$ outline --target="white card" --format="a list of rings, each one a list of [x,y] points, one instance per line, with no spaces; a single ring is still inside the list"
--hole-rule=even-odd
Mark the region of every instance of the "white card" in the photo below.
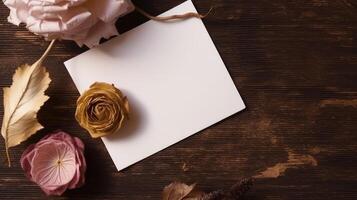
[[[111,157],[119,171],[180,141],[244,109],[244,104],[229,74],[204,25],[200,19],[190,19],[188,20],[166,23],[150,21],[136,28],[78,56],[65,62],[66,67],[79,91],[83,93],[93,82],[103,82],[112,83],[121,90],[128,97],[131,108],[131,117],[120,132],[112,136],[102,139]],[[190,12],[197,12],[191,1],[187,1],[162,15],[169,15]]]

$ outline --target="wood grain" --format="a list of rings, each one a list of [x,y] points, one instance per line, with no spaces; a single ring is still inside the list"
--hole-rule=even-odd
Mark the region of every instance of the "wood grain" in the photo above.
[[[198,182],[201,188],[208,191],[220,188],[227,188],[242,177],[254,176],[281,163],[290,163],[289,155],[311,156],[316,162],[316,166],[305,164],[289,167],[276,178],[258,179],[246,199],[283,200],[319,200],[334,199],[353,200],[357,199],[357,125],[357,41],[357,3],[352,0],[301,0],[297,1],[275,0],[195,0],[195,4],[200,12],[204,13],[213,5],[213,12],[204,22],[226,65],[248,107],[245,111],[227,119],[119,173],[116,170],[101,140],[91,140],[84,130],[79,127],[74,118],[75,104],[79,94],[63,64],[64,61],[86,50],[78,47],[72,42],[64,41],[57,44],[46,63],[53,80],[48,92],[51,97],[40,113],[39,119],[46,128],[23,144],[12,149],[13,161],[19,161],[22,152],[28,145],[37,141],[47,133],[57,129],[65,130],[83,139],[87,147],[86,154],[88,162],[87,184],[81,189],[66,192],[64,196],[52,199],[159,199],[163,187],[175,179],[190,183]],[[1,3],[0,8],[0,87],[11,85],[11,77],[18,64],[34,62],[46,47],[48,43],[30,33],[23,27],[17,27],[7,23],[8,9]],[[7,168],[4,148],[0,148],[0,199],[43,199],[47,198],[38,187],[26,179],[18,162],[11,168]],[[158,14],[179,4],[184,0],[156,1],[134,0],[136,4],[153,14]],[[117,21],[119,32],[124,32],[146,21],[139,13],[133,13]],[[301,163],[298,159],[291,163]],[[2,139],[0,147],[5,146]]]

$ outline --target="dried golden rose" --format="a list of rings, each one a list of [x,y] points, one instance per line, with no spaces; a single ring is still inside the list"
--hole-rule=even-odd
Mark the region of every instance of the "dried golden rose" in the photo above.
[[[76,119],[82,127],[86,129],[94,139],[95,138],[106,136],[116,132],[121,128],[123,123],[129,116],[129,106],[127,98],[123,95],[119,89],[110,84],[97,82],[90,86],[89,90],[85,91],[80,97],[77,101],[77,107],[75,115]]]

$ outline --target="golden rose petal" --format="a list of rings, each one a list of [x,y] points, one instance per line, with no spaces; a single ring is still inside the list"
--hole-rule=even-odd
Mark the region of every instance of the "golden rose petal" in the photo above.
[[[91,85],[89,89],[80,96],[77,101],[77,107],[75,115],[76,119],[80,125],[88,131],[93,138],[103,137],[114,133],[118,131],[124,124],[125,120],[129,118],[129,103],[127,99],[118,88],[111,84],[98,82]]]

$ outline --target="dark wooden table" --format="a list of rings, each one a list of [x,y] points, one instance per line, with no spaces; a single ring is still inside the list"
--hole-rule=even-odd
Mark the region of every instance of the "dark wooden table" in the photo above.
[[[116,170],[101,140],[92,140],[74,119],[75,103],[79,95],[63,64],[64,61],[86,50],[69,41],[57,43],[46,63],[53,80],[48,92],[51,98],[45,105],[39,115],[40,121],[46,128],[21,145],[12,149],[13,167],[9,169],[5,163],[4,143],[1,138],[0,191],[0,199],[42,199],[47,198],[37,186],[26,179],[18,162],[23,151],[28,145],[37,141],[47,133],[57,129],[63,129],[83,139],[87,147],[86,156],[88,163],[87,183],[83,188],[66,192],[63,196],[55,199],[159,199],[162,188],[173,180],[180,180],[190,183],[197,182],[206,191],[228,187],[243,177],[255,176],[266,170],[263,175],[277,176],[274,178],[257,179],[253,190],[248,194],[247,199],[290,199],[319,200],[334,199],[353,200],[357,199],[357,21],[357,2],[353,0],[205,0],[195,0],[198,11],[205,12],[213,5],[216,9],[204,21],[227,67],[248,107],[245,111],[227,119],[119,173]],[[7,23],[8,8],[0,4],[0,87],[9,86],[15,69],[20,64],[35,61],[44,50],[48,43],[30,33],[23,27],[17,27]],[[154,1],[135,0],[134,2],[154,14],[158,14],[179,4],[184,0]],[[118,28],[122,33],[146,21],[139,13],[133,13],[118,21]]]

